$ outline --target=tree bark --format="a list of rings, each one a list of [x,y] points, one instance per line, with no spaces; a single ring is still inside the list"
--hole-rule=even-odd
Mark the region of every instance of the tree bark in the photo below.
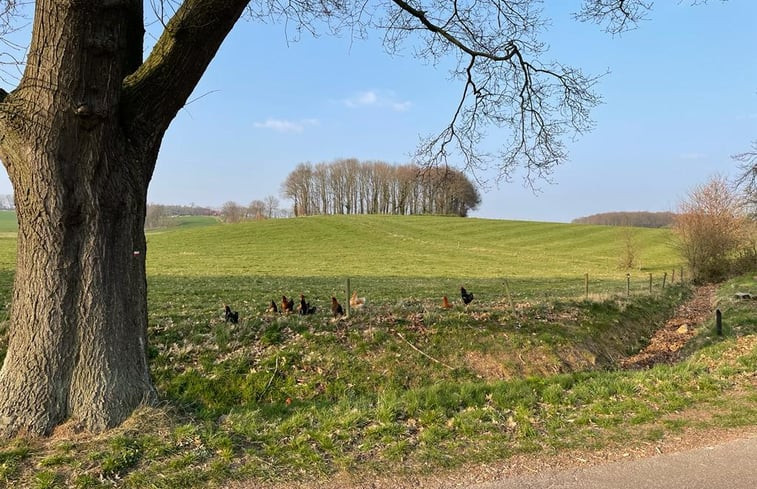
[[[247,0],[185,0],[146,61],[142,62],[143,17],[142,0],[101,0],[81,1],[37,0],[27,67],[18,88],[9,94],[0,92],[0,156],[14,188],[19,225],[17,262],[7,354],[0,372],[0,437],[49,434],[58,424],[70,419],[95,433],[120,424],[139,404],[155,402],[157,396],[149,375],[147,356],[146,242],[144,235],[147,190],[164,132],[184,103],[246,5]]]
[[[33,40],[26,70],[20,86],[2,102],[2,158],[14,187],[19,225],[17,262],[8,350],[0,375],[0,435],[47,434],[60,422],[73,417],[89,430],[100,431],[122,422],[138,404],[157,399],[147,367],[147,323],[144,226],[146,193],[156,149],[129,143],[120,123],[118,107],[122,79],[138,66],[141,56],[141,2],[120,2],[121,8],[43,1],[36,4]]]

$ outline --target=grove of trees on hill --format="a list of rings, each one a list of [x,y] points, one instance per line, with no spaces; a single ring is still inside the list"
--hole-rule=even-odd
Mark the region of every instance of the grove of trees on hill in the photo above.
[[[379,161],[361,162],[355,159],[342,159],[327,163],[301,163],[288,176],[282,185],[281,196],[293,200],[294,216],[326,214],[395,214],[400,215],[423,214],[457,215],[464,217],[480,203],[480,196],[475,186],[462,172],[448,167],[425,169],[413,164],[395,166]]]
[[[642,227],[655,228],[670,227],[674,220],[675,214],[671,212],[654,212],[638,211],[636,212],[611,212],[594,214],[589,216],[573,219],[571,223],[584,224],[620,226]]]

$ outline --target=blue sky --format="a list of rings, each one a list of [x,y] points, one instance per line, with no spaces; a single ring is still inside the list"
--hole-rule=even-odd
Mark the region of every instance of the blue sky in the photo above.
[[[554,23],[544,39],[552,46],[547,57],[598,75],[609,70],[596,89],[605,102],[592,112],[597,128],[567,145],[571,156],[536,193],[524,185],[518,173],[510,183],[491,184],[482,190],[482,205],[473,215],[478,217],[566,222],[570,219],[599,212],[625,210],[672,211],[689,189],[716,174],[733,175],[737,166],[729,156],[748,149],[757,136],[757,2],[750,0],[711,1],[700,7],[673,0],[659,1],[639,29],[612,38],[595,25],[575,22],[569,17],[580,1],[546,2]],[[283,26],[242,21],[235,27],[193,95],[193,100],[180,112],[165,137],[147,199],[152,203],[218,206],[231,199],[243,205],[271,194],[279,197],[280,184],[298,163],[329,161],[340,158],[406,163],[421,136],[440,130],[449,120],[462,87],[441,67],[432,67],[409,55],[390,56],[382,49],[380,32],[371,32],[368,40],[306,36],[292,43]],[[0,193],[10,193],[10,185],[4,175],[0,179]],[[492,179],[493,171],[480,176]]]

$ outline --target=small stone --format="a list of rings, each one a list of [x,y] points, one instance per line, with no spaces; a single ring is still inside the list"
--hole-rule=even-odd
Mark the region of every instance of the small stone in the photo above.
[[[686,324],[681,325],[676,331],[680,334],[687,334],[689,331],[688,325]]]

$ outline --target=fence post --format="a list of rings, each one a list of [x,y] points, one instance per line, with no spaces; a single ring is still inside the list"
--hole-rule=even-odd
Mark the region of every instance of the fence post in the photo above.
[[[504,278],[504,284],[509,304],[510,304],[511,310],[514,314],[516,312],[513,300],[511,294],[508,281],[507,278]]]
[[[722,324],[722,314],[720,310],[721,309],[716,309],[716,329],[718,337],[723,335]]]
[[[585,273],[585,295],[587,300],[588,300],[589,294],[589,274],[587,273]]]
[[[671,281],[671,285],[674,284],[675,280],[675,269],[672,270]]]
[[[631,297],[630,296],[630,273],[628,273],[626,274],[627,282],[627,296]]]
[[[653,288],[653,274],[651,273],[649,273],[649,293],[652,294]]]
[[[685,281],[684,276],[684,270],[682,266],[680,269],[680,281],[682,285],[683,285]]]
[[[347,298],[345,306],[346,313],[346,317],[350,317],[350,301],[351,293],[350,284],[350,280],[349,276],[346,280],[346,290]]]
[[[664,290],[665,288],[667,276],[667,272],[664,272],[662,284],[662,289]]]

